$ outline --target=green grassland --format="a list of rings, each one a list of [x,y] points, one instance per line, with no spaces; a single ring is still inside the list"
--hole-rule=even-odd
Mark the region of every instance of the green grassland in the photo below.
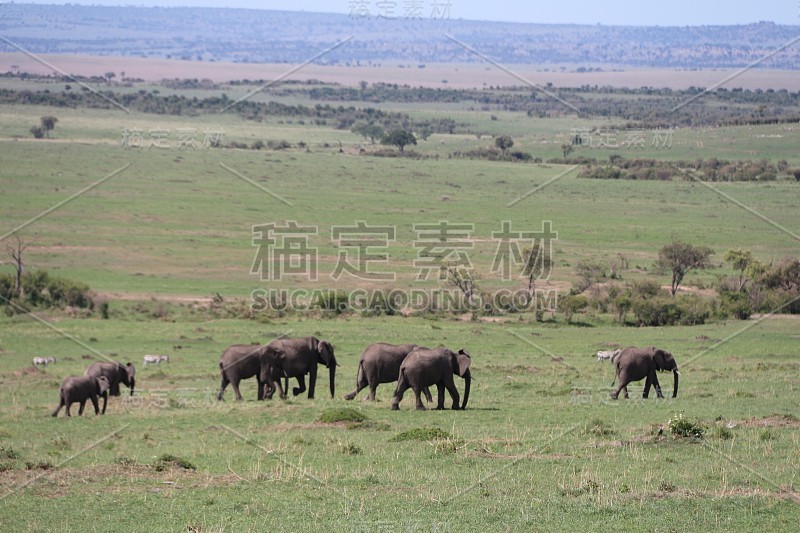
[[[550,285],[567,290],[577,261],[625,256],[631,261],[621,280],[652,279],[668,285],[670,279],[650,273],[659,248],[674,238],[715,249],[715,268],[688,276],[688,284],[705,288],[730,271],[721,260],[727,248],[746,248],[766,262],[798,254],[794,234],[800,233],[800,189],[795,181],[713,184],[716,191],[693,181],[644,182],[583,180],[571,166],[447,158],[451,152],[492,145],[491,137],[435,134],[411,148],[426,159],[357,155],[369,143],[351,132],[274,118],[255,124],[229,114],[182,117],[5,105],[0,108],[0,231],[3,235],[115,171],[120,172],[24,228],[27,266],[85,282],[110,301],[111,318],[76,319],[55,310],[0,319],[0,526],[1,530],[282,531],[334,530],[355,531],[573,531],[615,527],[625,530],[793,530],[799,521],[800,423],[798,319],[782,315],[690,327],[626,328],[591,312],[568,326],[561,318],[540,324],[527,314],[478,319],[437,315],[363,317],[358,314],[262,316],[254,320],[218,318],[195,300],[216,294],[246,302],[252,289],[278,287],[353,288],[371,284],[355,278],[329,279],[339,251],[329,237],[332,225],[394,225],[398,235],[380,269],[398,272],[390,287],[438,287],[438,281],[415,282],[414,223],[474,223],[471,259],[485,288],[517,288],[519,280],[506,281],[490,271],[496,245],[490,236],[509,220],[515,229],[537,231],[547,219],[558,233]],[[408,393],[398,413],[389,410],[393,385],[379,386],[377,403],[340,399],[353,386],[360,350],[376,340],[464,348],[473,356],[473,390],[467,411],[415,411]],[[231,343],[266,342],[279,335],[324,337],[334,344],[339,365],[335,399],[318,383],[316,397],[255,402],[255,382],[242,385],[245,402],[216,402],[219,355]],[[636,157],[786,160],[797,167],[797,127],[781,125],[675,130],[672,148],[635,151]],[[252,226],[291,220],[318,227],[320,278],[263,281],[250,273],[255,255]],[[630,386],[631,400],[609,401],[612,367],[593,358],[597,350],[630,345],[658,345],[674,353],[682,373],[679,398],[641,400],[641,382]],[[107,415],[51,419],[60,381],[104,357],[137,364],[137,395],[112,399]],[[461,110],[459,119],[488,134],[514,134],[515,147],[547,160],[557,156],[571,129],[598,125],[589,119],[532,119],[522,114]],[[180,149],[175,146],[177,128],[223,129],[226,141],[288,140],[288,150]],[[168,148],[124,149],[119,145],[125,128],[169,130]],[[679,413],[706,428],[703,440],[672,435],[667,421]],[[46,114],[60,118],[51,139],[33,141],[27,130]],[[321,415],[351,407],[367,421],[322,423]],[[171,362],[143,369],[145,353],[169,353]],[[59,362],[44,369],[31,369],[32,355],[55,355]],[[456,110],[443,107],[420,110],[420,116],[451,116]],[[157,461],[166,454],[188,461],[195,469]],[[396,436],[415,429],[421,440],[395,441]],[[599,148],[585,153],[601,159],[615,152]],[[446,438],[434,438],[424,428],[446,431]],[[670,397],[671,375],[660,380]]]

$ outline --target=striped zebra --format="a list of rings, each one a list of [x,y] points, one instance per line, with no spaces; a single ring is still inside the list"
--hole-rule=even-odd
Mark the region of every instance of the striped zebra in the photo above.
[[[169,355],[156,355],[148,354],[143,357],[145,367],[149,364],[159,364],[159,366],[161,362],[169,362]]]
[[[613,363],[617,356],[621,353],[622,349],[618,349],[611,351],[598,351],[596,355],[598,362],[604,360],[609,360]]]

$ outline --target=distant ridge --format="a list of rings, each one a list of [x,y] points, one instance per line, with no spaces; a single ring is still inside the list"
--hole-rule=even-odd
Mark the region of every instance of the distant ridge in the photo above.
[[[253,63],[300,63],[347,37],[354,37],[348,43],[317,59],[318,64],[367,64],[407,62],[416,66],[423,63],[480,62],[485,61],[444,35],[447,34],[493,60],[507,64],[566,65],[608,69],[619,67],[703,69],[716,68],[740,68],[756,62],[758,68],[800,69],[800,44],[791,42],[800,37],[800,26],[779,25],[767,22],[733,26],[653,27],[537,24],[434,19],[387,19],[320,13],[214,8],[174,8],[12,4],[4,4],[0,27],[0,36],[33,53],[104,55]],[[0,41],[0,52],[17,52],[16,48]]]

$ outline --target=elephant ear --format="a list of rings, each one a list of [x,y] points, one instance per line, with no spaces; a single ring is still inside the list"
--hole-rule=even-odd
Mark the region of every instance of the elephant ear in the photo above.
[[[282,367],[285,359],[285,351],[279,345],[272,343],[265,345],[258,348],[257,352],[262,361],[263,361],[270,365],[275,366]]]
[[[126,366],[126,370],[129,380],[133,379],[135,376],[135,368],[133,364],[129,362],[128,362]]]
[[[461,349],[457,354],[454,354],[457,369],[456,373],[460,376],[464,376],[468,370],[471,363],[471,358],[465,350]]]
[[[96,378],[95,377],[96,381],[98,390],[98,395],[101,395],[110,389],[110,383],[105,376],[100,376]]]
[[[331,364],[335,364],[334,350],[331,344],[327,341],[320,341],[317,346],[317,350],[319,354],[320,360],[324,363],[326,367],[330,367]]]
[[[667,352],[661,349],[653,348],[653,360],[657,371],[666,370]]]

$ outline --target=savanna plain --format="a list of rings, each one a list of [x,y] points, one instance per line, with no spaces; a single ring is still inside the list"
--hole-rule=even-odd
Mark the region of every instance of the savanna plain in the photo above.
[[[52,308],[8,311],[0,319],[0,530],[321,531],[567,531],[604,529],[670,531],[794,531],[800,520],[800,398],[799,315],[757,312],[745,320],[709,314],[702,324],[644,327],[590,304],[567,319],[555,304],[543,312],[447,312],[431,308],[393,315],[344,309],[252,310],[251,292],[272,289],[442,289],[439,279],[417,280],[417,224],[472,224],[465,249],[482,290],[520,289],[524,281],[491,271],[498,247],[492,236],[506,220],[517,230],[541,231],[544,220],[553,223],[552,270],[536,285],[565,299],[576,284],[575,266],[586,260],[619,265],[596,286],[648,281],[669,287],[670,277],[653,266],[662,247],[677,239],[714,250],[709,268],[688,273],[682,292],[703,297],[734,270],[722,257],[728,249],[748,249],[763,263],[798,255],[800,183],[788,174],[769,181],[705,183],[687,176],[661,180],[588,179],[563,153],[578,131],[602,127],[623,138],[623,120],[560,113],[550,117],[461,102],[428,104],[351,102],[342,105],[408,114],[414,120],[454,119],[453,133],[430,133],[396,157],[397,147],[375,145],[348,127],[283,115],[252,120],[232,112],[156,114],[104,105],[72,108],[30,104],[0,104],[0,226],[4,247],[23,235],[28,272],[41,270],[90,285],[97,302],[94,311]],[[353,387],[359,355],[366,345],[380,341],[466,349],[472,357],[472,392],[467,410],[416,411],[409,393],[396,412],[389,411],[394,384],[379,385],[377,402],[342,400]],[[279,336],[316,336],[333,344],[338,362],[334,399],[318,379],[316,395],[257,401],[254,380],[242,384],[243,401],[217,401],[220,354],[231,344],[265,343]],[[575,146],[576,153],[604,162],[612,155],[663,160],[763,160],[800,168],[800,124],[687,125],[671,131],[669,145],[647,142],[635,147]],[[61,380],[104,358],[137,365],[135,395],[110,398],[107,414],[51,417]],[[661,377],[666,399],[641,399],[643,381],[629,385],[631,399],[610,400],[613,366],[594,357],[598,350],[653,345],[673,352],[681,372],[680,393],[671,399],[671,376]],[[258,275],[254,226],[292,222],[316,228],[306,243],[318,251],[317,277]],[[374,269],[397,274],[391,283],[345,275],[332,279],[343,244],[331,238],[332,227],[359,223],[397,229]],[[254,87],[178,88],[141,83],[109,94],[139,91],[201,99],[226,93],[230,103]],[[497,137],[508,135],[531,159],[464,157],[470,150],[495,149]],[[281,92],[279,85],[256,94],[254,100],[312,107],[327,103],[303,93]],[[0,87],[10,90],[65,91],[63,80],[5,78]],[[50,135],[36,140],[28,132],[45,115],[59,118]],[[169,354],[169,362],[142,367],[143,354]],[[224,146],[204,146],[206,131],[224,132]],[[56,356],[57,363],[34,369],[34,356]],[[143,144],[122,146],[132,130],[142,131]],[[195,147],[178,141],[190,130],[198,133]]]

